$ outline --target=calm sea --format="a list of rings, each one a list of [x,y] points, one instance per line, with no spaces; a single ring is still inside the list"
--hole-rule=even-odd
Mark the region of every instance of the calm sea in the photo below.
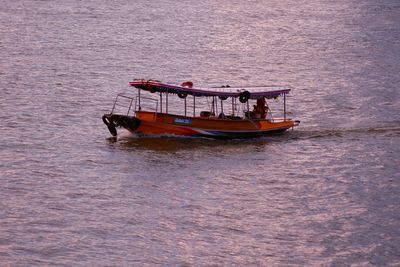
[[[0,5],[0,266],[400,266],[400,2],[396,0],[377,1],[369,0],[310,1],[266,0],[104,1],[63,1],[3,0]],[[218,141],[205,139],[120,137],[113,141],[100,117],[111,110],[115,94],[129,90],[128,81],[143,77],[178,83],[189,79],[197,85],[287,84],[293,87],[288,107],[290,116],[301,121],[300,127],[281,136],[241,141]]]

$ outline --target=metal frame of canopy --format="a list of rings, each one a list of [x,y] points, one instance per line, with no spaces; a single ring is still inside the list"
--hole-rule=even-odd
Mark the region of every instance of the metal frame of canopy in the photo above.
[[[258,99],[264,97],[268,99],[275,98],[281,95],[284,97],[284,111],[283,109],[284,120],[286,120],[286,96],[290,91],[291,89],[287,87],[275,86],[254,86],[226,87],[194,88],[188,88],[188,87],[165,84],[155,80],[146,80],[142,79],[138,80],[134,80],[128,84],[138,89],[138,97],[139,111],[141,108],[141,89],[152,93],[159,92],[160,94],[160,113],[163,113],[163,92],[165,95],[165,111],[168,115],[168,96],[170,93],[175,94],[184,99],[184,113],[187,117],[187,95],[193,95],[193,117],[195,117],[196,111],[196,97],[212,97],[213,99],[212,103],[214,111],[218,108],[213,105],[217,106],[217,96],[221,101],[221,110],[223,113],[223,99],[232,98],[232,114],[234,117],[234,107],[236,104],[236,100],[238,97],[241,103],[247,103],[247,111],[250,115],[249,99]]]

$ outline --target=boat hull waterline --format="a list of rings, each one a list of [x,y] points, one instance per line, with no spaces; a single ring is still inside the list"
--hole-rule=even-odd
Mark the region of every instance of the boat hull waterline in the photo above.
[[[170,135],[194,137],[204,137],[222,139],[253,138],[262,136],[279,134],[297,125],[301,122],[288,119],[275,120],[274,122],[266,120],[248,120],[238,119],[238,120],[214,118],[188,117],[170,114],[163,114],[150,112],[138,111],[135,116],[115,114],[104,114],[103,121],[107,126],[110,132],[114,136],[118,135],[116,127],[122,127],[135,134],[140,135]]]

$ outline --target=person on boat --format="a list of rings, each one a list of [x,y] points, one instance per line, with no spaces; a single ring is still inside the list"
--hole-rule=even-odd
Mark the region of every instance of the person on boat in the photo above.
[[[257,99],[257,104],[253,106],[254,108],[253,112],[255,116],[256,119],[265,119],[267,114],[268,109],[268,105],[266,103],[265,97],[262,97]]]

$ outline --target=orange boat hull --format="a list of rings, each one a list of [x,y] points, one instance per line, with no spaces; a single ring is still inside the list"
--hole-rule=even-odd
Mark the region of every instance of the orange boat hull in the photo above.
[[[115,125],[120,126],[140,135],[162,135],[199,136],[217,138],[248,138],[283,132],[292,127],[296,126],[299,123],[290,119],[269,121],[264,119],[257,120],[237,119],[222,119],[215,117],[188,117],[169,114],[165,114],[143,111],[137,111],[135,117],[131,117],[119,115],[117,120],[114,116]]]

